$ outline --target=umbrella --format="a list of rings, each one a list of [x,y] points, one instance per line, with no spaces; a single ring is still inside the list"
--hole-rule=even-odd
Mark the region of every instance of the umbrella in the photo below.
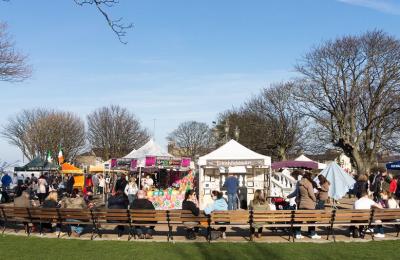
[[[326,179],[330,182],[330,186],[329,191],[328,193],[330,197],[336,200],[338,200],[344,196],[353,187],[355,183],[355,180],[339,166],[336,162],[333,162],[325,168],[320,174],[326,177]]]

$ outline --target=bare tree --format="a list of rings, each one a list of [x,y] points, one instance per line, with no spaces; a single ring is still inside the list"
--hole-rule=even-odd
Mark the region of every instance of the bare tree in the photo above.
[[[292,93],[294,88],[292,82],[286,82],[273,85],[268,88],[263,89],[260,95],[247,102],[244,109],[265,120],[266,132],[267,141],[274,151],[273,154],[280,160],[286,160],[288,154],[296,149],[299,149],[301,138],[304,133],[304,122],[302,117],[295,108],[292,98]]]
[[[149,137],[148,131],[142,127],[139,121],[134,114],[130,112],[125,108],[113,105],[112,106],[99,108],[87,116],[88,126],[88,140],[93,150],[98,152],[105,161],[111,158],[118,158],[124,156],[132,150],[138,148],[148,141]]]
[[[11,144],[18,147],[28,159],[32,159],[37,156],[44,158],[49,150],[55,158],[60,144],[62,146],[65,158],[71,160],[85,147],[85,129],[83,120],[71,113],[52,110],[40,109],[33,110],[24,110],[13,118],[9,118],[7,126],[3,127],[2,134]]]
[[[289,154],[294,153],[301,149],[301,138],[304,134],[304,122],[302,117],[293,106],[291,95],[293,88],[292,82],[276,84],[262,90],[261,93],[247,101],[241,108],[227,111],[219,116],[219,123],[217,127],[219,135],[219,139],[224,138],[225,132],[225,124],[229,125],[228,138],[234,137],[235,128],[238,127],[240,131],[239,139],[242,144],[259,153],[270,155],[277,160],[285,160]]]
[[[114,6],[120,2],[117,0],[74,0],[76,4],[81,5],[79,6],[90,5],[94,5],[97,9],[104,17],[107,23],[111,29],[116,35],[121,43],[125,44],[128,43],[122,39],[126,36],[126,31],[134,26],[133,25],[132,23],[126,24],[122,23],[122,18],[119,18],[115,20],[113,20],[105,10],[105,6],[109,8]]]
[[[190,156],[194,160],[197,156],[202,155],[209,151],[212,146],[212,133],[210,127],[205,123],[193,121],[187,121],[180,124],[177,129],[170,133],[167,139],[171,142],[175,144],[180,151],[180,156]]]
[[[15,48],[15,44],[12,39],[7,32],[7,24],[0,22],[0,81],[16,82],[23,81],[31,76],[31,67],[27,63],[27,56],[19,52]]]
[[[327,139],[335,146],[340,148],[351,158],[354,165],[358,171],[368,173],[376,161],[376,153],[384,149],[394,150],[398,148],[400,100],[400,41],[381,31],[371,31],[359,36],[345,36],[332,41],[328,41],[313,49],[303,57],[297,66],[297,71],[303,74],[304,78],[295,94],[303,113],[314,121],[320,128],[321,136]]]

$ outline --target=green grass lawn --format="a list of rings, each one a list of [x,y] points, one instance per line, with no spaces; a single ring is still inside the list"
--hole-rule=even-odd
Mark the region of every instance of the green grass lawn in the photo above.
[[[112,241],[98,241],[55,239],[15,236],[0,236],[0,259],[99,259],[159,259],[273,259],[352,259],[356,260],[371,259],[399,259],[398,252],[400,241],[363,242],[353,243],[275,243],[271,244],[265,243],[186,243],[142,242]]]

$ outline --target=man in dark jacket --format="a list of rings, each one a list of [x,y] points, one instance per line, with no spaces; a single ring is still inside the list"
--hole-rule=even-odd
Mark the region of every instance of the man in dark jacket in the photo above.
[[[66,191],[68,194],[72,194],[74,183],[75,183],[74,178],[71,173],[70,175],[69,173],[66,185]]]
[[[129,202],[127,198],[122,190],[117,190],[117,192],[112,196],[108,199],[108,208],[111,209],[127,209],[129,204]],[[118,232],[118,240],[122,235],[122,234],[124,231],[124,226],[120,225],[117,226]],[[108,221],[111,222],[112,224],[112,221]]]
[[[137,198],[138,199],[134,200],[133,205],[131,209],[146,209],[153,210],[155,209],[153,204],[152,203],[152,202],[147,199],[146,200],[146,195],[145,191],[141,190],[137,192]],[[148,239],[152,239],[152,235],[154,231],[154,226],[151,226],[147,228],[146,226],[135,226],[135,228],[136,232],[140,239],[144,239],[144,238]],[[151,222],[147,222],[144,224],[151,224]]]
[[[238,180],[233,174],[229,174],[229,176],[225,181],[224,185],[222,185],[226,188],[228,196],[228,210],[235,210],[238,208],[237,201],[238,200],[237,195],[239,185],[239,181]]]

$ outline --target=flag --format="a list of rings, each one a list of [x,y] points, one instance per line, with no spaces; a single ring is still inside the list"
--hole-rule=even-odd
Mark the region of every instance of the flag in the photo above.
[[[51,163],[53,159],[52,159],[51,155],[51,151],[49,150],[47,154],[47,158],[46,159],[48,163]]]
[[[63,153],[61,147],[62,146],[59,146],[58,161],[60,166],[64,161],[64,158]]]

